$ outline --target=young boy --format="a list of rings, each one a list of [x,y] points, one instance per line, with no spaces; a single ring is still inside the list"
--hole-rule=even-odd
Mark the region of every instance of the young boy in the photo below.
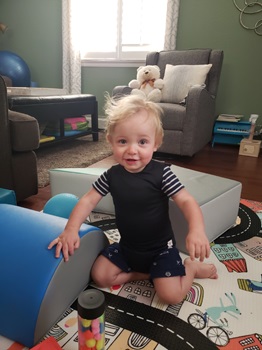
[[[195,200],[186,190],[167,164],[152,160],[153,154],[161,144],[163,136],[160,107],[156,104],[134,95],[130,95],[114,101],[109,99],[106,106],[106,113],[108,118],[107,133],[107,139],[112,147],[114,158],[118,164],[113,166],[103,174],[93,185],[92,189],[80,199],[73,211],[65,228],[61,235],[50,243],[49,249],[56,245],[55,257],[59,257],[61,250],[66,262],[80,244],[78,232],[81,225],[103,196],[110,192],[114,201],[117,226],[121,237],[120,242],[112,244],[99,255],[92,267],[91,276],[94,282],[101,287],[108,287],[134,280],[152,279],[157,294],[162,301],[169,304],[176,304],[183,300],[190,288],[194,278],[218,278],[214,264],[207,264],[202,261],[210,255],[210,247],[206,235],[201,211]],[[173,200],[181,210],[188,222],[189,229],[186,240],[186,246],[190,257],[186,258],[183,264],[175,243],[168,212],[169,197]]]

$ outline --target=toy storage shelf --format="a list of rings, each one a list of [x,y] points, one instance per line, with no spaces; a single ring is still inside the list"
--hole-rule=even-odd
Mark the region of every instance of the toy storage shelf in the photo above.
[[[59,131],[54,133],[54,135],[40,135],[40,147],[44,147],[52,145],[54,143],[64,142],[69,140],[88,135],[91,135],[92,133],[92,128],[89,128],[85,131],[74,131],[70,132],[68,131],[64,131],[63,126],[62,128],[61,126]]]

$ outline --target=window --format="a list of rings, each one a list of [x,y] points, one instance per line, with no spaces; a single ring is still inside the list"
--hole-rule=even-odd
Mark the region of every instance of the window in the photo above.
[[[79,37],[82,61],[89,65],[100,62],[104,65],[111,65],[124,63],[130,65],[136,65],[139,63],[144,62],[147,52],[155,50],[157,51],[162,50],[164,46],[167,0],[97,0],[92,2],[85,0],[81,0],[81,6],[78,6],[78,20],[79,30],[81,34]]]

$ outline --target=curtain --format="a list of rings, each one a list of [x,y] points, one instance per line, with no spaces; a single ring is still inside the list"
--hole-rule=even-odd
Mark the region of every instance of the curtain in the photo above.
[[[179,8],[180,0],[168,0],[167,5],[166,29],[165,36],[164,50],[174,50],[176,47],[177,27],[179,14]]]
[[[80,48],[78,40],[79,35],[75,35],[78,30],[78,25],[77,16],[74,16],[76,9],[77,11],[78,1],[74,0],[62,0],[62,34],[63,56],[62,70],[63,82],[63,88],[70,94],[81,94],[81,63]]]

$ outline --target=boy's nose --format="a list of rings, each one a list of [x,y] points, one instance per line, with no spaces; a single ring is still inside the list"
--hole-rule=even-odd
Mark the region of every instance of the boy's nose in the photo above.
[[[135,145],[130,145],[128,149],[128,153],[131,154],[135,154],[136,153],[136,149]]]

